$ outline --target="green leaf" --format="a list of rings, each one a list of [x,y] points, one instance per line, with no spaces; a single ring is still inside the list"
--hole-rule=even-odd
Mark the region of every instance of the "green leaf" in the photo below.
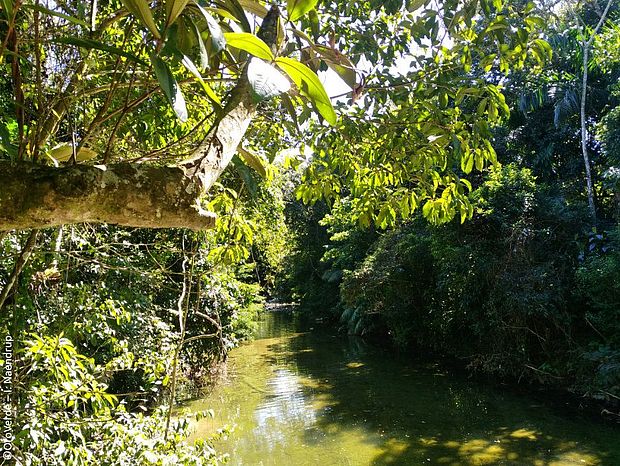
[[[211,38],[212,47],[214,52],[218,53],[225,48],[227,42],[221,27],[216,19],[202,7],[200,5],[196,4],[199,10],[205,19]]]
[[[74,146],[70,143],[64,142],[47,151],[46,155],[57,162],[66,162],[70,160],[73,155],[74,150]],[[83,146],[76,154],[76,161],[81,162],[90,160],[98,156],[96,152]]]
[[[468,152],[468,153],[464,154],[462,158],[461,159],[461,169],[464,173],[468,174],[472,171],[474,162],[474,158],[472,153]]]
[[[146,26],[155,38],[160,39],[161,36],[157,27],[154,21],[152,13],[149,5],[146,0],[121,0],[124,6]]]
[[[407,11],[412,12],[413,12],[426,5],[428,1],[429,0],[413,0],[407,3]]]
[[[483,68],[485,72],[489,72],[491,69],[495,61],[497,55],[494,53],[485,56],[481,59],[479,65]]]
[[[255,99],[258,101],[266,100],[286,92],[290,89],[290,84],[286,77],[279,72],[275,67],[257,58],[251,58],[247,71],[248,80],[253,90]]]
[[[525,18],[524,19],[525,23],[532,29],[538,28],[542,30],[544,29],[546,24],[544,19],[538,16],[536,16],[532,15]]]
[[[221,9],[223,8],[204,7],[205,10],[216,14],[226,19],[228,19],[236,23],[239,23],[239,20],[232,14],[227,10]],[[193,5],[197,7],[197,4]]]
[[[244,10],[258,17],[263,18],[267,15],[268,11],[264,6],[256,1],[252,0],[239,0],[239,4],[243,7]]]
[[[203,70],[207,70],[209,67],[209,55],[205,44],[200,31],[194,22],[193,24],[194,30],[197,37],[197,40],[200,52],[200,63]]]
[[[188,120],[188,114],[184,97],[178,84],[168,66],[159,56],[152,54],[151,59],[158,82],[178,118],[182,123]]]
[[[56,11],[51,10],[40,5],[35,4],[33,5],[27,4],[23,7],[36,10],[42,13],[60,18],[61,18],[74,24],[86,27],[88,30],[92,26],[84,21],[69,15]]]
[[[229,46],[246,51],[247,52],[254,56],[271,62],[274,58],[272,51],[266,43],[254,35],[249,33],[236,33],[232,32],[230,33],[224,33],[225,40]]]
[[[308,14],[311,27],[312,34],[316,42],[319,38],[320,34],[320,24],[318,14],[316,10],[317,9],[312,9]]]
[[[477,109],[477,113],[476,111],[477,116],[481,118],[483,117],[486,110],[489,99],[487,98],[483,98],[479,103]]]
[[[498,118],[498,112],[497,107],[495,103],[495,101],[491,100],[488,102],[487,111],[488,117],[490,122],[495,122]]]
[[[242,161],[240,156],[236,154],[233,158],[232,161],[233,166],[244,182],[249,192],[253,195],[255,195],[258,189],[258,184],[255,176],[253,176],[252,169],[250,169],[248,165]]]
[[[423,209],[423,213],[424,217],[429,218],[433,209],[433,204],[434,204],[432,200],[429,200],[424,204]]]
[[[484,161],[483,154],[477,151],[474,156],[474,158],[475,166],[478,171],[482,171],[484,168]]]
[[[293,81],[302,93],[307,96],[327,122],[333,126],[336,122],[337,118],[334,109],[326,92],[317,75],[309,68],[305,65],[293,59],[284,57],[280,57],[276,59],[276,63]]]
[[[5,20],[13,17],[14,9],[14,2],[11,0],[0,0],[0,5],[4,11]],[[23,6],[27,6],[29,5],[25,5]]]
[[[314,45],[312,48],[318,53],[328,66],[340,76],[351,89],[354,89],[357,83],[357,76],[354,65],[352,63],[346,56],[339,51],[335,49],[321,45]]]
[[[201,74],[198,69],[190,58],[184,55],[181,61],[185,67],[192,75],[198,79],[209,99],[214,103],[221,107],[221,101],[209,85],[203,78]]]
[[[504,19],[494,20],[486,29],[485,32],[489,32],[497,30],[504,30],[508,28],[509,28],[509,26],[508,22]]]
[[[543,39],[535,39],[533,42],[533,47],[537,48],[540,52],[541,59],[551,59],[553,52],[551,47],[548,42]]]
[[[288,94],[283,94],[281,97],[282,104],[289,114],[294,124],[297,131],[301,132],[299,125],[295,108],[291,99]]]
[[[245,12],[238,0],[220,0],[214,2],[216,6],[220,6],[225,10],[231,13],[241,25],[243,29],[247,32],[251,31],[251,27],[249,23]]]
[[[315,7],[319,0],[287,0],[287,10],[290,21],[295,21],[310,11]]]
[[[253,169],[264,179],[268,178],[267,167],[265,161],[259,156],[248,151],[240,146],[239,145],[238,150],[240,157],[247,165]]]
[[[167,15],[167,20],[166,24],[169,26],[177,19],[186,7],[189,0],[166,0],[165,4]]]
[[[77,46],[82,48],[102,50],[117,55],[122,56],[142,65],[148,66],[148,63],[134,55],[119,48],[89,39],[83,39],[75,37],[67,37],[63,38],[55,39],[51,42]]]

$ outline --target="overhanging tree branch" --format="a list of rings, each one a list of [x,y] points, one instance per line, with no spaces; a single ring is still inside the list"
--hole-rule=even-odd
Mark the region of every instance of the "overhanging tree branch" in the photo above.
[[[77,165],[58,168],[26,163],[0,162],[0,230],[42,228],[82,222],[109,223],[137,227],[157,228],[168,227],[183,227],[196,230],[210,228],[214,223],[214,217],[198,208],[197,200],[202,192],[201,186],[193,179],[186,176],[180,168],[152,166],[126,163],[100,167]]]
[[[255,106],[246,69],[243,73],[211,130],[189,159],[176,168],[125,163],[102,166],[75,165],[57,168],[23,162],[0,161],[0,230],[39,228],[82,222],[109,223],[127,226],[152,228],[177,227],[199,230],[210,228],[214,225],[214,215],[200,209],[198,198],[212,186],[230,162],[243,138],[255,113]],[[259,37],[276,37],[262,29]],[[274,6],[271,14],[279,14],[279,10]]]

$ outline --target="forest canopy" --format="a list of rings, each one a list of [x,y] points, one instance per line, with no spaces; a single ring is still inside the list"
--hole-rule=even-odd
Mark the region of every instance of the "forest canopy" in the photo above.
[[[300,195],[308,201],[340,192],[346,183],[352,183],[361,222],[388,225],[398,214],[405,218],[420,205],[432,221],[447,221],[458,212],[463,220],[473,213],[467,195],[471,184],[461,175],[497,162],[490,140],[490,128],[509,114],[499,81],[512,69],[542,64],[552,51],[539,32],[544,21],[534,3],[517,6],[501,2],[446,2],[439,6],[426,1],[380,6],[364,2],[343,6],[329,3],[316,10],[316,2],[289,2],[284,16],[275,4],[270,10],[258,2],[217,2],[212,6],[182,1],[151,5],[144,0],[121,3],[57,4],[53,7],[6,2],[2,11],[7,29],[2,58],[12,73],[6,75],[7,102],[14,102],[5,116],[2,147],[7,160],[3,162],[1,203],[4,229],[48,226],[88,221],[140,226],[205,228],[213,223],[202,194],[211,187],[233,158],[265,175],[267,162],[287,140],[296,145],[312,139],[347,149],[347,153],[330,152],[328,171],[313,163],[308,176],[316,176]],[[338,119],[316,72],[330,67],[351,87],[350,100],[359,102]],[[251,151],[243,147],[244,137],[258,107],[259,117],[250,133],[272,124],[272,140],[247,138]],[[411,61],[409,70],[397,76],[388,72],[397,59]],[[368,13],[371,29],[359,31],[359,23]],[[322,158],[322,145],[309,143],[318,160]],[[361,58],[372,64],[369,71],[358,68]],[[353,144],[346,141],[352,131],[361,131]],[[385,161],[374,155],[380,143]],[[408,141],[405,153],[398,136]],[[336,16],[344,19],[338,25],[330,21]],[[366,119],[367,107],[377,110]]]

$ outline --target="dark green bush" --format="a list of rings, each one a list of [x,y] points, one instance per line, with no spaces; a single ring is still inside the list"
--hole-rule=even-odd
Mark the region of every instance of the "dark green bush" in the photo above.
[[[492,172],[472,196],[478,207],[474,220],[461,225],[454,223],[434,228],[419,218],[383,234],[374,242],[365,243],[353,240],[358,234],[340,218],[337,209],[324,221],[335,231],[321,263],[337,264],[342,273],[339,308],[341,323],[349,333],[387,337],[395,346],[403,348],[426,348],[460,358],[472,368],[507,376],[536,378],[545,382],[591,388],[598,386],[614,392],[617,383],[620,298],[620,261],[615,236],[611,236],[579,265],[588,226],[582,205],[568,202],[560,191],[539,183],[528,169],[508,165]]]
[[[599,338],[593,339],[589,342],[583,355],[584,359],[588,364],[584,377],[591,377],[594,382],[590,388],[605,394],[620,394],[620,231],[616,229],[606,238],[602,235],[597,235],[600,241],[590,243],[592,251],[587,254],[582,264],[576,271],[577,291],[587,310],[584,317],[587,323]]]

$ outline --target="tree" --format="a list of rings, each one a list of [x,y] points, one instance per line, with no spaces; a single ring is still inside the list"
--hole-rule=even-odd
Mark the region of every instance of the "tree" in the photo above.
[[[332,126],[337,122],[331,103],[313,71],[330,66],[353,87],[352,99],[384,108],[372,118],[358,106],[334,130],[315,123],[310,129],[322,142],[313,146],[319,162],[311,167],[308,179],[325,160],[323,153],[331,152],[326,172],[351,178],[362,199],[356,207],[362,223],[386,224],[420,206],[433,221],[446,221],[459,212],[464,220],[472,211],[467,199],[468,182],[451,169],[460,166],[463,174],[494,160],[488,125],[508,114],[499,82],[512,66],[523,66],[530,56],[542,61],[551,51],[537,33],[541,21],[532,2],[522,7],[506,2],[444,2],[438,7],[428,1],[327,3],[315,11],[316,1],[288,3],[288,22],[286,31],[275,6],[269,14],[260,2],[245,2],[245,11],[236,0],[217,1],[211,6],[178,0],[151,8],[145,0],[125,0],[121,6],[111,1],[87,11],[81,2],[58,4],[51,10],[39,4],[3,3],[5,33],[2,57],[11,63],[12,76],[9,88],[14,98],[13,115],[3,117],[2,146],[12,160],[0,161],[0,224],[4,230],[89,221],[135,226],[209,228],[214,222],[199,199],[210,188],[235,155],[258,107],[268,98],[285,92],[290,85],[272,64],[285,72],[298,90],[282,97],[281,112],[297,120],[293,107],[300,93]],[[412,148],[395,165],[370,156],[359,171],[357,162],[336,154],[350,145],[352,134],[361,135],[351,145],[359,153],[378,153],[363,140],[391,142],[409,136]],[[306,201],[338,191],[343,184],[327,175],[300,194]],[[387,72],[396,58],[412,60],[411,70],[401,78]],[[266,17],[257,38],[252,33],[246,11],[255,18]],[[362,55],[372,62],[370,76],[360,80],[359,66]],[[359,18],[376,18],[376,28],[359,30]],[[260,165],[260,159],[242,151],[242,157],[251,165]],[[46,158],[57,164],[68,159],[67,167],[40,166]],[[75,162],[88,159],[106,168]],[[373,99],[359,100],[365,91],[373,94]],[[307,66],[284,55],[297,55]],[[219,96],[228,91],[222,108]],[[388,190],[376,190],[376,182]],[[396,121],[406,121],[406,130]]]
[[[582,51],[582,71],[580,109],[581,141],[581,146],[586,175],[586,184],[587,188],[588,204],[593,224],[596,225],[596,209],[594,201],[594,191],[591,170],[590,158],[588,153],[587,142],[588,137],[586,115],[586,107],[588,84],[588,70],[590,62],[589,57],[591,47],[599,31],[606,20],[608,14],[613,1],[608,0],[604,9],[600,14],[599,19],[594,28],[588,31],[588,27],[573,9],[573,13],[578,24],[583,30],[581,37],[580,43]]]
[[[126,0],[118,10],[113,1],[85,11],[81,2],[58,4],[51,10],[38,3],[2,2],[4,33],[2,56],[11,63],[14,116],[4,115],[3,148],[13,159],[0,161],[0,226],[3,230],[49,226],[80,222],[106,222],[139,227],[186,227],[199,230],[213,226],[213,216],[203,210],[199,199],[216,181],[235,155],[260,102],[289,90],[290,83],[271,63],[277,65],[330,124],[336,123],[333,108],[316,75],[302,63],[283,56],[285,39],[280,11],[276,5],[268,11],[262,4],[249,2],[248,12],[263,19],[259,33],[254,36],[245,11],[236,0],[216,2],[212,8],[181,0],[169,1],[152,9],[146,0]],[[139,152],[122,155],[123,162],[108,164],[114,157],[114,141],[124,129],[128,135],[136,130],[136,122],[126,122],[129,115],[168,128],[175,113],[178,122],[157,135],[165,141],[153,150],[155,165],[127,162],[143,158]],[[192,94],[191,104],[202,108],[190,117],[184,95],[188,82],[177,78],[189,73],[204,91],[203,95]],[[288,21],[295,21],[314,7],[315,2],[289,2]],[[172,166],[162,166],[171,146],[190,151]],[[229,75],[234,82],[223,105],[209,82],[215,81],[223,92]],[[209,77],[203,75],[191,57],[198,55]],[[259,165],[261,160],[242,150],[250,165]],[[55,164],[67,160],[67,166],[51,167],[40,163],[48,158]],[[173,112],[162,109],[160,91],[166,97]],[[85,159],[97,159],[103,166],[76,164]],[[163,136],[178,136],[170,142]]]
[[[314,129],[313,148],[316,155],[298,192],[299,198],[307,202],[323,198],[350,198],[351,215],[363,226],[374,224],[384,229],[411,215],[419,207],[425,217],[435,223],[445,223],[459,215],[462,222],[473,215],[473,207],[469,200],[472,172],[498,163],[492,141],[492,129],[510,116],[502,89],[510,71],[528,65],[530,73],[551,56],[551,48],[539,33],[545,23],[534,3],[506,2],[500,0],[491,2],[443,2],[439,7],[429,2],[410,2],[414,13],[398,18],[392,47],[385,46],[366,54],[374,60],[371,73],[364,81],[364,96],[358,90],[354,96],[360,104],[347,111],[338,130],[324,127]],[[393,62],[398,57],[411,63],[403,73],[394,73]],[[414,43],[403,51],[400,43]],[[351,53],[361,52],[354,45]],[[368,107],[376,110],[369,116]],[[386,28],[392,26],[385,18]]]

